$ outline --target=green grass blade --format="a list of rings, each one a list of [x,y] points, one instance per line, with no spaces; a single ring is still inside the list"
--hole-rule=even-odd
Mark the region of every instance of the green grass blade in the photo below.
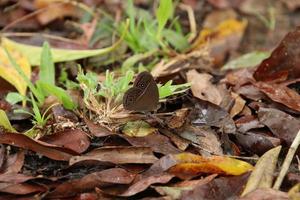
[[[50,84],[55,85],[55,67],[53,61],[51,52],[50,47],[48,42],[44,42],[42,49],[41,56],[40,61],[41,59],[39,78],[44,81],[42,82],[46,82]]]

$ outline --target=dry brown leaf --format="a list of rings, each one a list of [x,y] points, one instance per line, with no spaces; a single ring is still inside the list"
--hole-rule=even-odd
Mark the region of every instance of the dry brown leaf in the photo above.
[[[217,105],[221,105],[220,104],[222,100],[222,97],[217,87],[211,83],[212,76],[206,73],[199,73],[195,70],[191,70],[187,72],[187,81],[191,83],[191,89],[194,96],[199,98],[200,99],[211,102],[212,103]]]

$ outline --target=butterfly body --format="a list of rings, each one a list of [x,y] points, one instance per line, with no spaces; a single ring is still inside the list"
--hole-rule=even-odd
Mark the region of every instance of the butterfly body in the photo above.
[[[126,110],[136,111],[141,112],[152,111],[156,109],[158,104],[159,98],[159,94],[157,86],[155,81],[152,75],[148,72],[143,72],[138,75],[133,84],[133,87],[127,90],[123,98],[123,105]]]

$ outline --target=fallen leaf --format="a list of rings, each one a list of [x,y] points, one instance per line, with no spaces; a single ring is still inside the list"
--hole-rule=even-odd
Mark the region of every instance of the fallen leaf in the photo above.
[[[242,175],[236,176],[231,176],[216,178],[207,184],[196,187],[192,190],[188,191],[184,191],[180,199],[183,200],[190,200],[207,199],[216,200],[233,199],[237,199],[239,195],[243,188],[243,187],[247,180],[249,174],[247,173]]]
[[[145,190],[146,189],[151,185],[157,183],[166,183],[170,181],[174,176],[169,174],[161,174],[159,175],[155,175],[145,178],[141,179],[136,182],[135,182],[124,192],[118,195],[119,196],[123,196],[125,197],[132,196],[140,192]]]
[[[177,164],[169,169],[169,172],[183,178],[188,177],[199,175],[201,173],[211,173],[231,175],[240,175],[247,172],[252,170],[253,166],[246,162],[223,156],[215,156],[205,157],[189,153],[182,153],[175,156]]]
[[[105,147],[101,148],[95,149],[87,153],[80,156],[73,156],[70,160],[70,165],[72,165],[78,162],[86,160],[95,160],[104,162],[108,162],[116,164],[123,164],[130,163],[143,164],[152,163],[156,161],[157,159],[153,154],[151,148],[145,147]]]
[[[35,184],[21,183],[19,184],[13,184],[9,185],[6,187],[0,189],[1,192],[6,193],[14,194],[19,195],[24,195],[34,193],[42,192],[46,192],[47,190],[47,188],[41,185]]]
[[[213,180],[217,175],[215,174],[213,174],[201,179],[189,181],[184,181],[178,184],[176,184],[173,186],[154,186],[155,190],[162,195],[167,195],[167,196],[172,198],[173,199],[179,199],[184,191],[189,191],[194,189],[195,187],[207,184]]]
[[[47,136],[47,135],[39,139],[41,140],[41,141],[61,147],[70,149],[79,154],[79,153],[83,153],[89,147],[90,143],[89,139],[86,133],[78,129],[69,129],[71,130],[66,130],[58,132],[54,134]]]
[[[285,36],[281,42],[272,53],[270,57],[264,60],[257,69],[254,74],[255,79],[258,81],[270,81],[274,82],[283,81],[287,79],[291,79],[300,78],[300,70],[299,66],[300,62],[300,47],[299,49],[300,41],[300,27],[297,27],[296,29],[290,32]]]
[[[189,114],[188,117],[191,121],[193,125],[198,126],[211,126],[220,128],[221,131],[225,133],[230,133],[234,134],[236,131],[236,127],[234,122],[230,116],[228,112],[216,105],[206,101],[200,100],[198,100],[194,102],[194,107]]]
[[[267,151],[281,144],[281,143],[280,139],[251,132],[247,132],[246,134],[238,134],[236,135],[237,143],[243,147],[246,151],[251,152],[254,154],[261,155],[265,153]]]
[[[94,135],[96,137],[103,137],[112,135],[117,134],[115,133],[111,131],[110,131],[104,127],[103,127],[100,125],[94,123],[88,119],[85,118],[84,120],[88,128],[92,135]]]
[[[263,155],[260,158],[256,164],[249,178],[242,194],[242,197],[255,190],[261,188],[271,188],[273,183],[273,179],[276,168],[278,157],[281,149],[281,145],[268,151]]]
[[[268,127],[272,132],[275,136],[281,139],[290,145],[293,141],[297,133],[300,128],[300,120],[289,115],[279,110],[271,108],[264,108],[260,107],[258,111],[258,117],[260,122]]]
[[[211,102],[212,103],[218,105],[222,102],[222,97],[218,89],[215,85],[211,83],[212,76],[206,73],[199,73],[195,70],[191,70],[186,73],[188,82],[191,83],[191,90],[194,96],[199,98],[200,99]]]
[[[248,132],[249,130],[259,128],[263,128],[264,126],[264,125],[260,123],[258,119],[255,116],[251,115],[247,115],[249,116],[244,116],[236,120],[235,123],[237,127],[239,132],[244,133]]]
[[[255,200],[259,199],[270,200],[288,200],[290,199],[287,194],[287,193],[280,191],[269,188],[259,188],[261,189],[257,189],[249,193],[243,197],[238,199],[241,200]]]
[[[77,194],[90,191],[97,187],[104,187],[115,184],[129,184],[134,180],[135,176],[135,174],[128,172],[125,170],[121,168],[113,168],[105,170],[99,172],[95,172],[84,176],[83,177],[78,179],[74,179],[64,182],[59,185],[51,192],[47,195],[47,198],[55,198],[55,199],[75,196]]]
[[[123,136],[123,138],[127,140],[132,146],[139,147],[148,147],[152,149],[152,151],[160,153],[167,155],[168,154],[173,154],[180,153],[181,151],[175,148],[171,143],[169,139],[165,136],[158,133],[153,133],[155,134],[151,134],[144,137],[135,137]]]
[[[1,133],[0,136],[0,143],[4,144],[8,144],[22,148],[27,149],[34,151],[54,160],[62,160],[67,161],[71,158],[72,154],[75,155],[76,153],[70,150],[52,145],[40,141],[36,141],[22,134],[10,133]]]
[[[139,120],[140,121],[131,121],[126,123],[122,130],[122,132],[128,136],[133,137],[144,137],[150,134],[157,132],[157,129],[150,126],[147,122]]]
[[[273,84],[261,82],[258,82],[254,84],[259,90],[265,94],[271,99],[276,102],[280,103],[288,107],[289,108],[297,111],[300,112],[300,95],[295,91],[281,84]]]
[[[246,101],[241,97],[238,94],[231,92],[232,97],[234,98],[235,102],[233,106],[230,111],[230,115],[232,118],[240,113],[243,109],[245,105]]]
[[[218,155],[223,155],[223,151],[221,146],[221,142],[215,131],[209,128],[204,128],[191,125],[186,125],[184,128],[177,133],[176,134],[192,143],[197,145],[200,149],[213,154]]]

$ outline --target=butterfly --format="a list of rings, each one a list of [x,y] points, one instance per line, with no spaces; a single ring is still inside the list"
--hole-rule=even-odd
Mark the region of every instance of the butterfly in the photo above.
[[[150,73],[145,71],[146,72],[141,72],[136,78],[134,82],[132,87],[126,91],[123,97],[123,106],[126,110],[142,112],[151,111],[156,110],[159,100],[159,95],[158,88],[155,81],[153,77]]]

